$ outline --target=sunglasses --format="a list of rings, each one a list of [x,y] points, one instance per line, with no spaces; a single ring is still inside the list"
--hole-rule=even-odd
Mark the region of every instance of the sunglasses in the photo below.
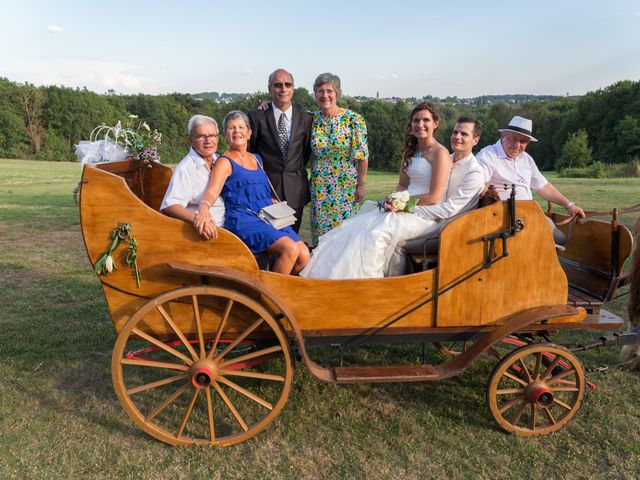
[[[273,85],[272,86],[276,88],[283,88],[283,87],[287,88],[291,88],[293,85],[293,83],[291,82],[275,82],[271,84]]]

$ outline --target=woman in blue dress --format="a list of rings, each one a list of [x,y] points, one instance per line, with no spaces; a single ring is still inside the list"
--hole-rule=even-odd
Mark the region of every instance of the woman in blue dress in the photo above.
[[[262,158],[247,151],[251,131],[248,118],[243,112],[236,110],[227,114],[223,121],[223,131],[228,144],[228,149],[214,164],[208,186],[202,198],[194,225],[201,235],[205,229],[215,228],[215,223],[210,214],[209,208],[221,195],[225,204],[225,227],[239,237],[250,249],[254,254],[266,252],[273,254],[277,257],[272,270],[284,274],[298,274],[309,260],[309,250],[290,226],[278,230],[257,216],[260,209],[272,203],[271,188],[262,166]]]

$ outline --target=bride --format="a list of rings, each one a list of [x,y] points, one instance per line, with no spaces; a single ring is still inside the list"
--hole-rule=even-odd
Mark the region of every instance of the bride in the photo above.
[[[378,278],[384,276],[385,269],[398,242],[411,240],[432,232],[435,221],[409,213],[395,211],[391,205],[385,203],[385,211],[374,211],[359,214],[321,237],[318,247],[313,251],[311,259],[299,275],[311,278],[343,279],[348,278]],[[452,163],[447,149],[436,141],[434,134],[439,124],[439,115],[432,103],[424,102],[412,109],[406,129],[403,150],[403,161],[396,191],[408,190],[411,197],[418,200],[418,205],[433,205],[441,202],[444,196]]]

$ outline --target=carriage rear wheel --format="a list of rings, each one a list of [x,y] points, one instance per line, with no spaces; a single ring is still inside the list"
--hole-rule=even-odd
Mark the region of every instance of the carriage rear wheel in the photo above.
[[[157,439],[173,445],[205,444],[221,446],[238,443],[254,436],[272,422],[285,405],[293,380],[293,369],[287,336],[269,311],[249,296],[227,288],[202,286],[182,288],[165,293],[145,303],[127,322],[118,335],[112,355],[112,378],[115,391],[125,410],[138,426]]]
[[[556,431],[566,425],[575,415],[581,407],[585,393],[585,376],[580,361],[568,350],[552,344],[531,344],[517,349],[501,360],[492,373],[488,386],[487,397],[490,410],[494,418],[501,427],[509,432],[525,436],[532,436],[548,434]]]

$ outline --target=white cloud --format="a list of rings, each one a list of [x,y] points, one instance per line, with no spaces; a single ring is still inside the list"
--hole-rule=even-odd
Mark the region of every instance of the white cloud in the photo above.
[[[60,33],[64,32],[64,28],[56,24],[51,24],[46,27],[46,30],[50,33]]]
[[[395,73],[392,73],[391,76],[391,78],[396,79],[400,78],[399,77],[399,75]]]
[[[378,74],[379,75],[374,75],[373,77],[374,79],[383,80],[386,78],[384,75]]]
[[[115,90],[119,93],[153,93],[159,91],[159,85],[156,79],[141,74],[144,68],[143,66],[121,62],[108,61],[96,58],[78,58],[56,57],[58,58],[22,60],[3,65],[11,78],[17,78],[38,85],[63,85],[69,87],[84,87],[102,94],[109,89]]]
[[[243,69],[240,73],[241,75],[246,76],[252,75],[255,72],[251,69]]]

